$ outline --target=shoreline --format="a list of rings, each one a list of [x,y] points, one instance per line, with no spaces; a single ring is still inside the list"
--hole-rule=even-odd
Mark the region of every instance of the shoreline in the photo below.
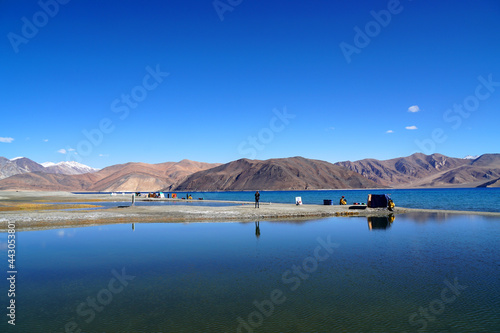
[[[0,232],[6,232],[10,223],[15,223],[17,231],[40,230],[113,224],[148,223],[222,222],[286,221],[303,221],[331,217],[370,217],[377,216],[381,217],[393,215],[410,214],[472,215],[500,217],[500,212],[459,211],[455,210],[423,209],[396,207],[392,212],[384,208],[348,209],[349,205],[344,206],[336,205],[302,205],[261,202],[259,208],[254,208],[254,203],[246,201],[204,200],[200,202],[230,203],[234,205],[228,206],[196,206],[197,200],[170,199],[172,198],[157,199],[137,197],[135,202],[150,201],[167,201],[180,203],[175,205],[129,206],[131,202],[131,195],[119,195],[113,196],[102,194],[92,195],[88,194],[80,195],[67,192],[0,192],[0,200],[3,205],[59,202],[70,203],[80,202],[95,203],[106,201],[111,202],[116,202],[116,207],[90,210],[68,210],[64,209],[44,210],[13,210],[0,212]]]
[[[487,212],[409,208],[397,207],[392,212],[386,209],[379,208],[349,209],[349,205],[344,206],[336,205],[306,205],[284,204],[261,202],[258,210],[252,202],[213,200],[203,200],[202,202],[230,203],[239,205],[223,206],[198,206],[188,204],[199,202],[197,200],[136,198],[136,202],[149,201],[164,201],[179,202],[175,205],[139,206],[128,206],[131,202],[131,195],[120,196],[100,195],[77,195],[67,192],[0,192],[0,200],[5,205],[17,203],[80,202],[96,203],[104,201],[117,202],[117,207],[91,210],[16,210],[0,212],[0,232],[6,232],[9,223],[15,223],[17,231],[39,230],[123,223],[164,223],[207,222],[241,222],[264,221],[300,221],[339,216],[346,217],[356,216],[361,217],[383,216],[409,214],[482,215],[480,216],[500,217],[500,212]],[[128,203],[119,208],[119,203]]]

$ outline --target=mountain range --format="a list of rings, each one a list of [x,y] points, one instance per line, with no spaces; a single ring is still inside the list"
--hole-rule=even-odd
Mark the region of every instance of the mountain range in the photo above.
[[[73,161],[55,163],[51,162],[47,162],[39,164],[26,157],[18,157],[11,159],[0,157],[0,179],[8,178],[8,177],[19,174],[23,174],[31,172],[39,172],[61,174],[81,174],[95,172],[99,170]]]
[[[385,186],[401,188],[428,187],[449,187],[453,186],[464,187],[471,187],[482,186],[496,179],[500,178],[500,154],[485,154],[475,158],[454,158],[439,154],[425,155],[420,153],[416,153],[407,157],[396,158],[382,161],[374,159],[365,159],[353,162],[348,161],[335,163],[338,165],[354,171],[379,184]]]
[[[0,190],[86,191],[203,191],[226,190],[281,190],[377,188],[393,187],[399,188],[448,187],[500,187],[500,154],[485,154],[477,157],[455,158],[439,154],[426,155],[417,153],[409,156],[386,160],[366,159],[352,162],[346,161],[333,164],[329,162],[298,157],[257,160],[241,159],[224,164],[198,162],[187,160],[154,164],[135,162],[114,165],[98,170],[75,162],[47,163],[39,164],[25,157],[10,160],[0,156],[0,186]]]

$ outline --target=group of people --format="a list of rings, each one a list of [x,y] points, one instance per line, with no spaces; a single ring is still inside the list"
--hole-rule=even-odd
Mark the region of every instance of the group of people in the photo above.
[[[260,195],[259,191],[256,191],[254,197],[255,195],[255,208],[260,208],[259,202],[260,200]],[[340,199],[339,204],[342,205],[346,205],[347,203],[347,202],[344,195]]]

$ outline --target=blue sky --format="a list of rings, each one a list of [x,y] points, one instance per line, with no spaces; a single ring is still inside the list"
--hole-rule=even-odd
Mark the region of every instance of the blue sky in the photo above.
[[[0,1],[0,86],[1,92],[0,155],[9,158],[25,156],[39,162],[73,160],[95,167],[135,161],[155,163],[185,159],[223,163],[242,158],[262,159],[301,156],[333,162],[366,158],[388,159],[417,152],[438,153],[456,157],[499,151],[500,93],[500,3],[496,1],[273,1],[228,0],[130,1],[97,1],[67,0],[17,1]]]

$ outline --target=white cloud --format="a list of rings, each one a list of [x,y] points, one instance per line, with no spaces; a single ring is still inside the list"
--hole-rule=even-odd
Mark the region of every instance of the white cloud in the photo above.
[[[387,130],[386,133],[393,133],[393,130]]]
[[[71,152],[73,152],[76,150],[72,148],[67,148],[69,149],[60,149],[56,152],[63,154],[67,154]],[[75,153],[72,154],[77,155],[76,151]]]
[[[417,105],[412,105],[414,106],[410,106],[408,109],[408,112],[413,112],[411,113],[419,112],[420,110],[419,106]]]
[[[97,156],[102,157],[107,157],[110,155],[108,154],[100,154]]]
[[[0,137],[0,142],[5,143],[12,143],[10,142],[14,141],[14,139],[10,137]]]
[[[49,141],[49,139],[45,139],[42,141],[47,142]]]
[[[408,130],[416,130],[417,128],[417,127],[413,125],[411,126],[406,126],[405,128]]]

